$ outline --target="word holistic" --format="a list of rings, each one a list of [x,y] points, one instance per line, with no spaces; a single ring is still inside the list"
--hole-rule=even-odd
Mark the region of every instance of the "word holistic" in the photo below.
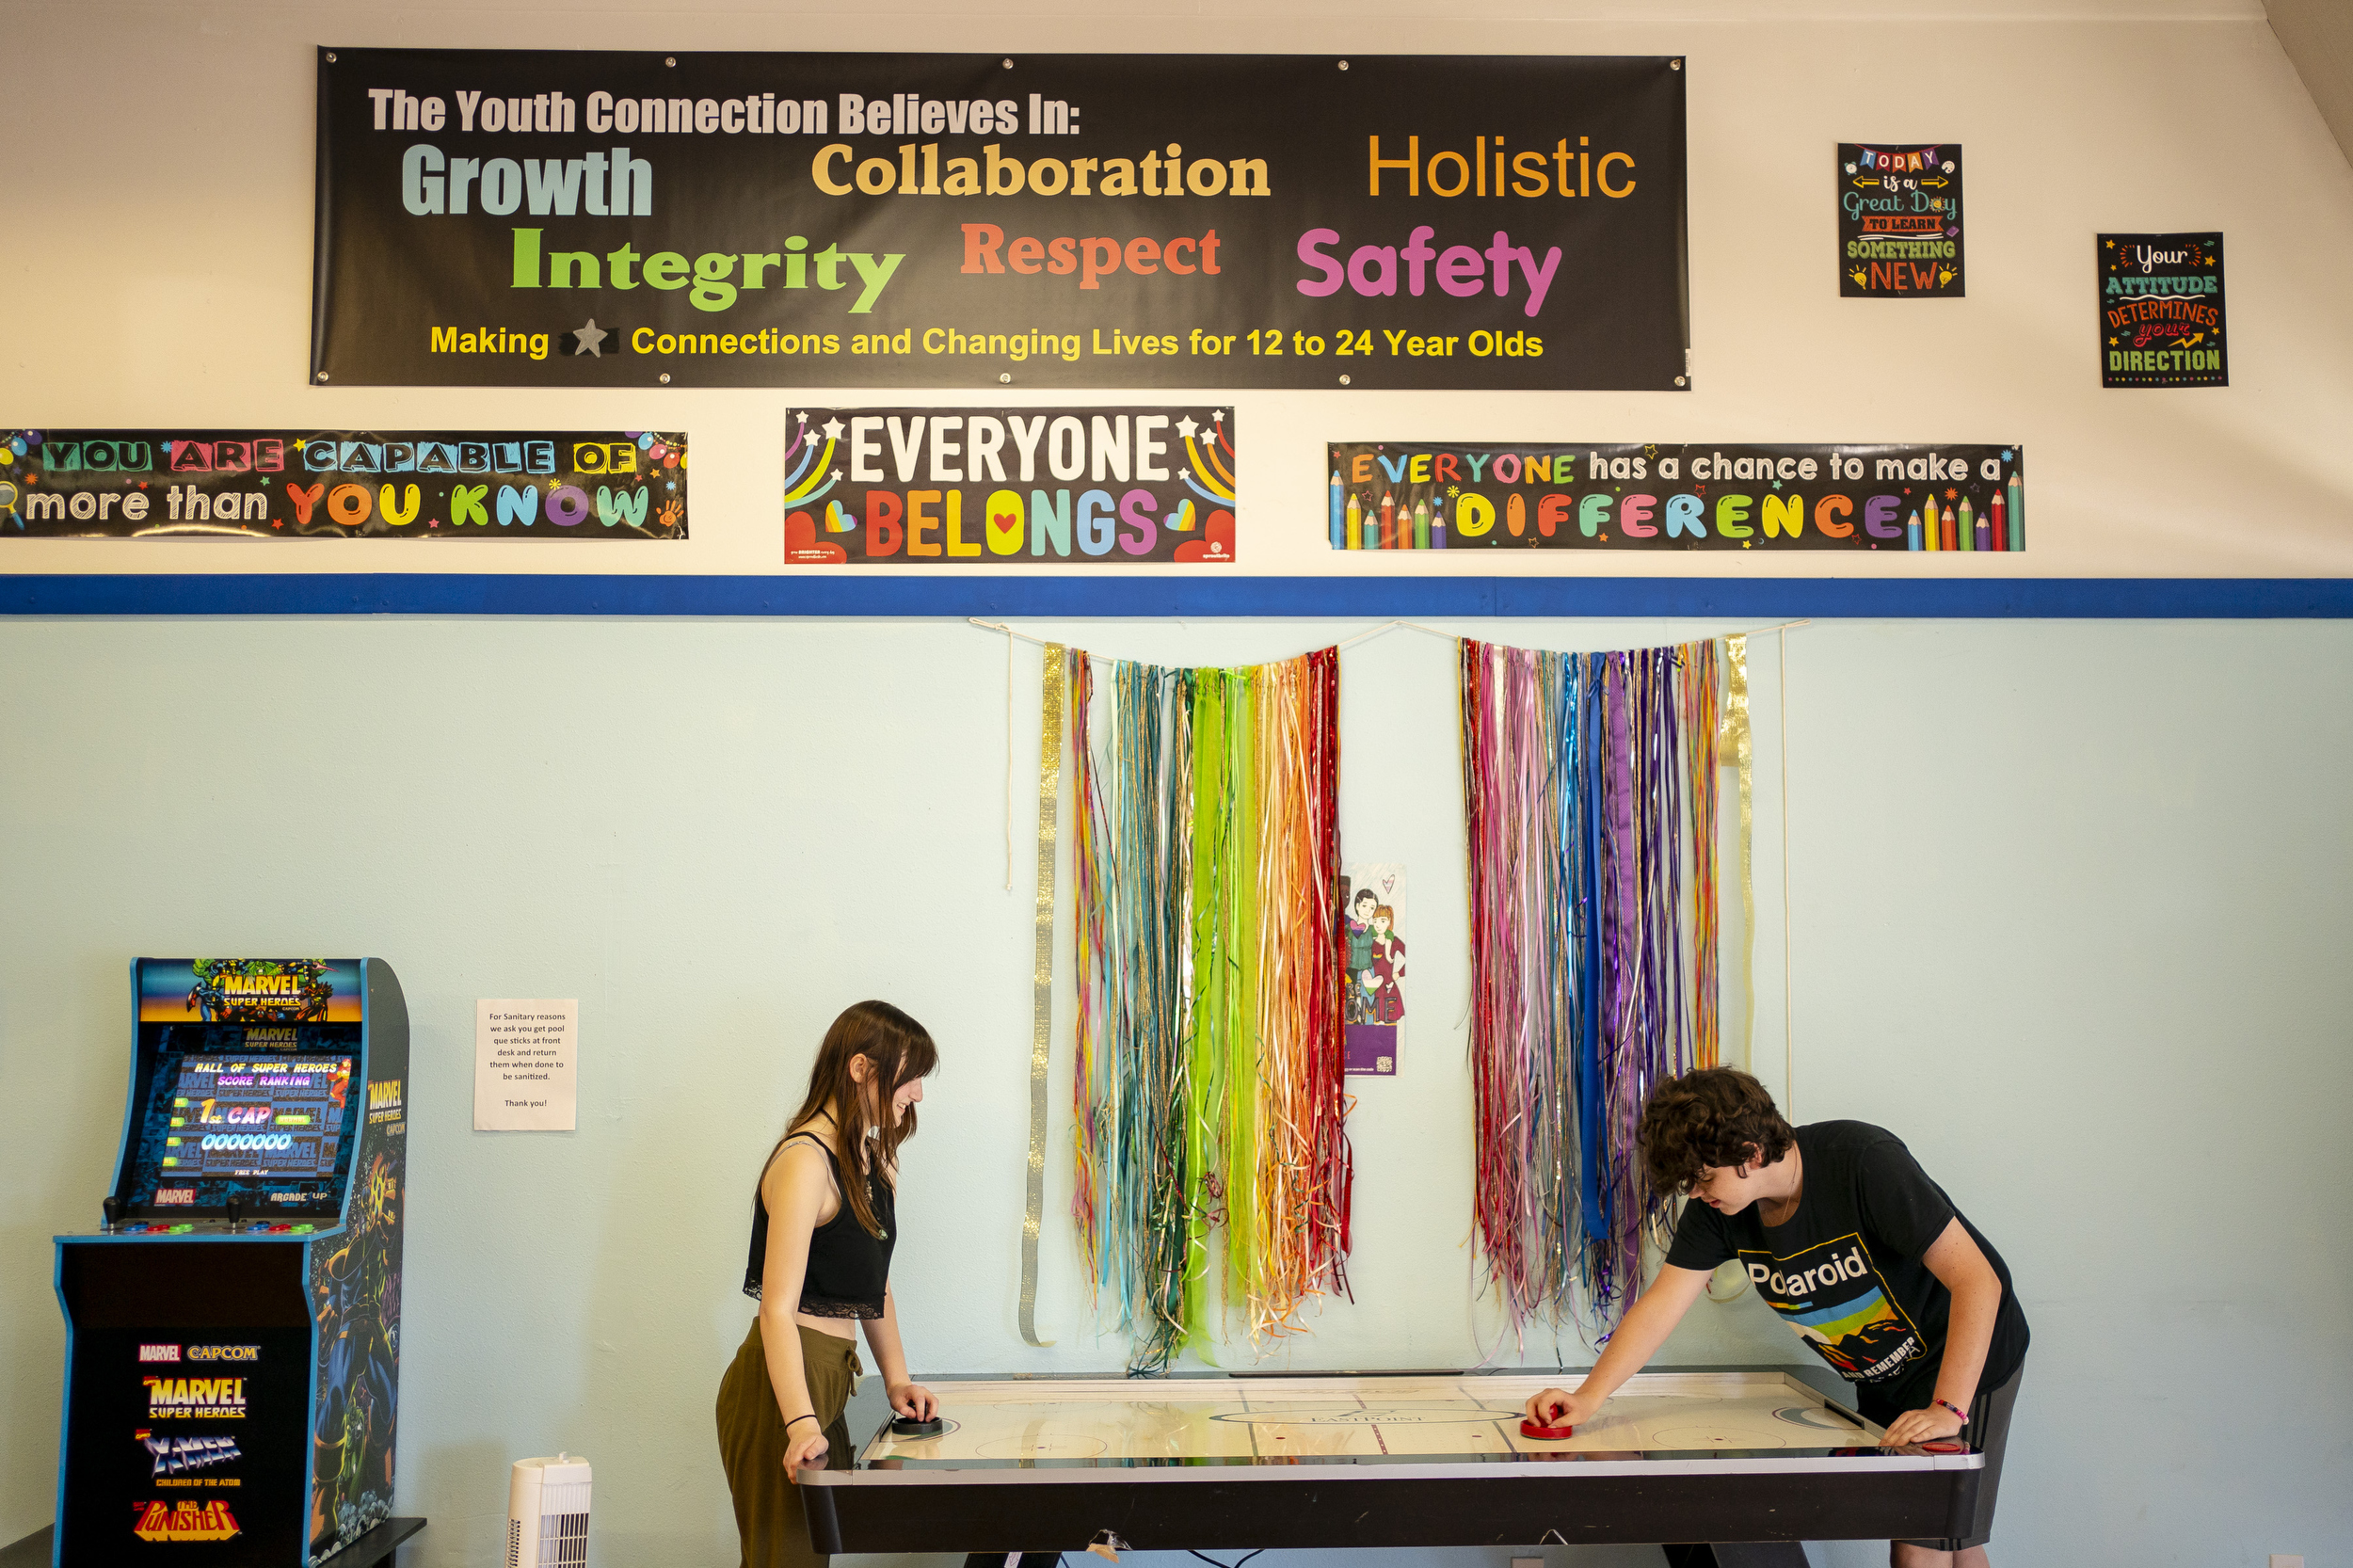
[[[1068,56],[322,49],[312,380],[329,384],[1190,387],[1672,390],[1688,385],[1685,79],[1678,57]]]
[[[1235,558],[1236,452],[1232,410],[1225,408],[943,408],[803,410],[792,417],[785,456],[785,561],[804,565],[874,564],[933,568],[1029,565],[1230,564]]]
[[[0,429],[0,537],[133,537],[176,535],[230,535],[272,537],[670,539],[686,537],[686,438],[672,433],[468,431],[409,433]],[[244,977],[237,1000],[265,1004],[269,987],[292,984],[285,976]]]
[[[2016,445],[1703,445],[1699,444],[1330,442],[1328,540],[1332,549],[1435,549],[1792,550],[2018,552],[2025,548],[2023,449]]]

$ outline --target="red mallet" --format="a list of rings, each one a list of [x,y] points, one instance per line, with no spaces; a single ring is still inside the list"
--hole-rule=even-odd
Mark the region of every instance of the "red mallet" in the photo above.
[[[1567,1425],[1553,1426],[1541,1424],[1524,1417],[1520,1424],[1520,1429],[1524,1436],[1533,1439],[1551,1441],[1564,1440],[1573,1436],[1575,1430],[1573,1426]]]

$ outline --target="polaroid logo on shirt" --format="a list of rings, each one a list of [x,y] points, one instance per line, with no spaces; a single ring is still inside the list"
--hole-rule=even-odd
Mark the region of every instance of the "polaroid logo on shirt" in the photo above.
[[[138,1347],[137,1360],[142,1363],[170,1362],[175,1363],[181,1361],[182,1348],[177,1344],[143,1344]]]
[[[1818,1289],[1839,1282],[1871,1277],[1871,1271],[1859,1244],[1844,1256],[1833,1257],[1829,1263],[1790,1274],[1782,1274],[1764,1262],[1752,1261],[1746,1265],[1752,1280],[1761,1291],[1786,1299],[1811,1295]]]

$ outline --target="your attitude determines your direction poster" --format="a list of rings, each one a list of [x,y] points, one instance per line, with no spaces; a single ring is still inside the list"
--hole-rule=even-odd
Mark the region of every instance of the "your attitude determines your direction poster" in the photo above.
[[[1172,387],[1677,390],[1688,375],[1684,71],[1673,57],[873,55],[321,49],[312,378],[317,384]]]

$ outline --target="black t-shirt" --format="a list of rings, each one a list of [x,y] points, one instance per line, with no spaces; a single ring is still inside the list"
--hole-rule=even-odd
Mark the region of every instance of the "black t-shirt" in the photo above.
[[[2004,1290],[1979,1387],[1996,1388],[2017,1370],[2028,1347],[2028,1328],[2002,1257],[1890,1132],[1866,1123],[1836,1120],[1795,1128],[1803,1168],[1799,1208],[1785,1224],[1768,1228],[1754,1205],[1729,1216],[1693,1200],[1685,1205],[1665,1261],[1674,1267],[1705,1271],[1738,1256],[1759,1294],[1834,1369],[1889,1409],[1918,1409],[1932,1400],[1945,1341],[1952,1295],[1921,1260],[1950,1222],[1958,1218],[1998,1275]]]

